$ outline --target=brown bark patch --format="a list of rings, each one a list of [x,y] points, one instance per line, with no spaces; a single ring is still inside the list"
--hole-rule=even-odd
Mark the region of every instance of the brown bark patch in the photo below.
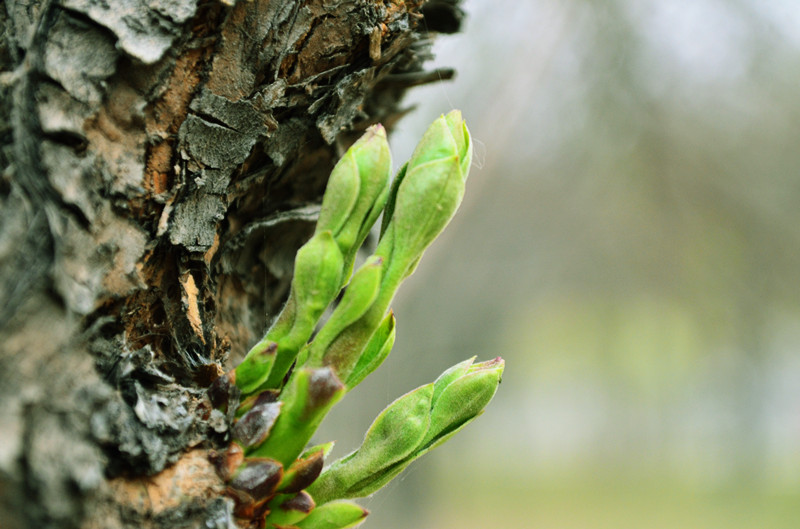
[[[297,45],[299,49],[296,54],[296,59],[281,66],[281,70],[287,72],[294,66],[294,70],[289,75],[288,79],[291,84],[296,84],[320,72],[324,72],[346,64],[353,59],[353,55],[357,55],[357,36],[353,35],[352,28],[346,17],[320,17],[316,25]]]
[[[206,340],[203,335],[202,322],[198,299],[199,290],[191,273],[186,273],[181,276],[180,281],[183,288],[183,293],[182,300],[186,308],[186,315],[192,329],[204,345]]]
[[[141,514],[156,515],[178,508],[189,498],[210,500],[224,493],[224,484],[209,460],[207,451],[198,449],[189,452],[172,466],[152,477],[128,479],[123,477],[112,480],[108,483],[121,504]]]
[[[171,175],[175,144],[175,136],[181,124],[187,116],[191,99],[201,81],[202,71],[202,63],[208,53],[207,49],[192,49],[177,58],[162,96],[150,105],[146,111],[146,130],[152,142],[146,153],[145,188],[156,195],[166,192],[171,186]]]

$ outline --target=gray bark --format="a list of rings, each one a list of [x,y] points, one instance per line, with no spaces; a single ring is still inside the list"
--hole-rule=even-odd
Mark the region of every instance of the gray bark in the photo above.
[[[232,527],[231,506],[206,456],[226,440],[228,419],[209,406],[203,394],[213,379],[234,363],[261,334],[287,293],[294,253],[311,232],[318,202],[333,163],[362,130],[378,120],[389,127],[403,114],[399,100],[408,87],[446,76],[451,72],[424,72],[432,31],[455,32],[460,18],[456,1],[332,1],[72,0],[29,2],[7,0],[0,7],[0,399],[0,516],[3,528]]]

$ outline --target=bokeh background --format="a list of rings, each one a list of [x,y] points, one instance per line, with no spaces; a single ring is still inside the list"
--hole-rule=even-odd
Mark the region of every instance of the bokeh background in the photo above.
[[[486,414],[365,503],[373,512],[365,527],[395,529],[796,528],[800,526],[800,96],[800,3],[790,0],[467,0],[465,32],[438,39],[435,65],[457,68],[456,81],[415,90],[406,102],[416,107],[391,139],[398,162],[407,157],[429,121],[452,108],[462,108],[475,138],[475,161],[462,210],[402,290],[396,304],[398,343],[386,364],[348,397],[326,423],[323,436],[336,438],[339,456],[355,448],[375,415],[392,399],[433,379],[448,366],[474,355],[485,360],[501,354],[508,362],[503,384]]]

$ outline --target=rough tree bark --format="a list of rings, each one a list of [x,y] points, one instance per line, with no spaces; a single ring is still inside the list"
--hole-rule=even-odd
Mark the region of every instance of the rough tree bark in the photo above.
[[[0,7],[0,333],[0,515],[3,528],[233,527],[229,507],[206,453],[224,441],[228,424],[204,399],[205,387],[259,338],[287,292],[294,252],[311,233],[321,192],[334,161],[362,130],[378,120],[389,127],[403,114],[398,100],[408,87],[448,76],[451,72],[424,72],[432,32],[456,32],[461,17],[456,0],[348,0],[55,0],[36,2],[6,0]]]

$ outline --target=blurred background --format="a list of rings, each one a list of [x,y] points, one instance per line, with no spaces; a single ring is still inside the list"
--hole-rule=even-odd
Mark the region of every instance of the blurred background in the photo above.
[[[475,159],[462,209],[402,290],[394,306],[398,321],[397,346],[385,364],[335,409],[321,436],[337,439],[337,456],[356,448],[376,413],[396,397],[431,380],[450,365],[476,354],[482,361],[501,354],[508,362],[502,386],[485,414],[448,443],[420,460],[386,489],[364,502],[373,512],[364,527],[387,529],[797,528],[800,521],[800,75],[800,2],[781,0],[465,0],[467,18],[463,33],[438,39],[434,66],[457,68],[456,81],[415,90],[406,102],[418,108],[402,121],[391,142],[399,166],[432,119],[454,107],[462,109],[475,139]]]

